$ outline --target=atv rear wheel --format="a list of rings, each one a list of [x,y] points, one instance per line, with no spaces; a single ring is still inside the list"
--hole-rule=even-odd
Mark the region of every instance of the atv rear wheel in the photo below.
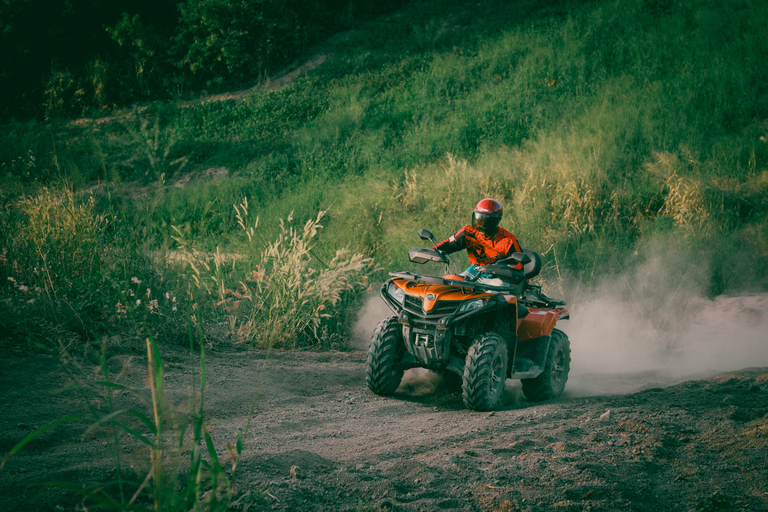
[[[402,326],[398,323],[397,318],[393,316],[380,322],[374,332],[369,347],[367,361],[366,382],[370,390],[379,395],[392,395],[398,387],[404,374],[404,370],[396,370],[394,366],[401,358],[405,350],[402,334]]]
[[[526,398],[531,401],[542,401],[560,396],[565,387],[570,367],[570,346],[568,337],[565,333],[557,329],[553,329],[551,339],[544,370],[538,377],[531,379],[521,379],[522,390]]]
[[[508,355],[506,342],[498,335],[490,332],[478,336],[473,342],[468,351],[465,362],[462,385],[462,395],[464,403],[467,407],[477,411],[489,411],[494,409],[500,401],[504,388],[507,375]]]

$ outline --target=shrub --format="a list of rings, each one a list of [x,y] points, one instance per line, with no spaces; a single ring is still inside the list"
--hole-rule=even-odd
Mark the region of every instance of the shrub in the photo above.
[[[123,123],[134,144],[136,150],[140,156],[134,167],[139,177],[147,181],[170,179],[177,173],[184,169],[190,159],[185,155],[180,155],[178,146],[180,137],[176,127],[162,122],[158,114],[154,119],[144,117],[132,116],[127,119]]]
[[[94,195],[80,202],[71,185],[65,184],[56,189],[44,188],[34,195],[25,195],[16,201],[5,205],[0,215],[0,328],[8,337],[31,340],[44,339],[46,343],[56,343],[53,334],[67,331],[87,340],[114,329],[133,329],[135,320],[148,321],[158,331],[170,337],[177,336],[183,326],[183,314],[187,283],[175,273],[172,264],[149,253],[137,237],[140,227],[129,218],[98,211]]]
[[[106,234],[111,222],[107,215],[95,213],[93,198],[83,204],[77,203],[71,186],[65,186],[56,191],[47,188],[32,196],[25,196],[5,208],[2,218],[2,259],[0,292],[5,300],[0,305],[5,310],[7,323],[20,319],[19,315],[10,313],[21,308],[27,313],[34,312],[50,322],[65,325],[82,333],[87,329],[86,323],[98,314],[99,301],[98,297],[104,260],[114,249]]]
[[[149,92],[157,90],[158,86],[161,82],[160,75],[163,70],[163,66],[167,51],[163,46],[162,39],[153,29],[142,22],[140,14],[131,15],[124,12],[115,26],[106,29],[112,40],[120,47],[122,55],[119,64],[126,69],[122,77],[124,82],[120,84],[120,94],[126,97],[146,97]]]
[[[339,326],[331,323],[332,318],[344,317],[360,292],[368,287],[368,277],[373,271],[373,259],[341,248],[326,263],[313,252],[316,237],[323,226],[319,223],[326,213],[322,211],[298,228],[292,226],[293,218],[289,216],[286,223],[280,219],[280,232],[276,240],[267,243],[266,248],[256,255],[254,248],[258,218],[251,222],[247,199],[240,205],[235,207],[238,221],[248,240],[243,254],[224,256],[218,249],[211,257],[186,250],[184,255],[194,272],[193,278],[199,286],[218,299],[217,305],[226,313],[230,330],[239,340],[246,340],[263,347],[296,348],[314,346],[327,347],[344,345],[339,339]],[[181,238],[176,238],[185,249],[188,244]]]
[[[79,78],[68,69],[54,69],[51,73],[45,85],[44,96],[44,116],[46,120],[52,120],[74,115],[75,116],[82,115],[86,107],[86,92]]]

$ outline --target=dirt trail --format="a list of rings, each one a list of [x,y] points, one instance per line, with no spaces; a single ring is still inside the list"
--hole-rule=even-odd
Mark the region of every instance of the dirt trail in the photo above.
[[[589,317],[595,303],[586,302],[564,327],[571,338],[573,353],[571,377],[562,398],[540,404],[525,400],[518,381],[508,381],[500,409],[490,414],[466,410],[459,392],[448,388],[437,375],[425,370],[409,370],[395,396],[386,398],[371,394],[364,382],[366,353],[364,340],[378,319],[387,314],[374,299],[360,315],[352,352],[275,352],[264,365],[266,352],[222,343],[207,356],[206,416],[216,447],[225,455],[226,444],[246,429],[250,401],[256,394],[255,411],[237,478],[239,495],[257,491],[265,499],[259,510],[351,511],[388,509],[407,511],[540,511],[551,510],[768,511],[768,339],[768,294],[702,302],[671,345],[669,335],[662,338],[665,358],[658,358],[658,342],[644,330],[627,330],[634,319],[616,309],[623,323],[616,332],[608,321],[594,322]],[[79,500],[70,492],[25,486],[43,481],[104,482],[115,478],[104,437],[84,434],[88,421],[66,423],[44,433],[7,462],[0,474],[0,510],[75,511]],[[5,453],[31,431],[71,414],[86,411],[73,390],[53,393],[69,384],[57,360],[48,356],[6,353],[0,379],[0,453]],[[162,346],[166,392],[173,403],[183,407],[198,366],[182,348],[168,344]],[[108,360],[111,375],[121,384],[146,390],[145,360],[141,356],[115,355]],[[131,393],[116,397],[115,407],[144,408]],[[78,372],[85,381],[101,380],[96,366],[83,363]],[[106,411],[105,400],[93,400],[94,405]]]
[[[353,29],[336,35],[310,48],[289,65],[270,76],[262,76],[253,86],[243,89],[202,96],[191,100],[177,102],[179,107],[184,107],[221,101],[240,100],[244,98],[250,93],[261,90],[272,90],[289,84],[301,76],[319,67],[334,55],[335,47],[351,38],[354,33]],[[73,120],[68,124],[72,127],[84,127],[109,123],[115,120],[115,116],[105,116],[98,118],[82,118]],[[147,109],[146,105],[140,105],[136,104],[130,109],[135,112],[141,112]]]
[[[371,395],[364,383],[365,352],[331,353],[275,353],[262,376],[263,352],[230,350],[209,355],[206,406],[216,445],[222,449],[247,422],[248,405],[258,381],[263,380],[238,479],[238,492],[264,491],[265,510],[359,510],[377,510],[388,503],[402,511],[431,510],[768,510],[768,459],[768,368],[749,369],[624,395],[580,397],[566,396],[540,405],[525,400],[516,381],[508,381],[502,408],[494,413],[475,413],[464,409],[459,393],[444,388],[435,376],[413,371],[393,398]],[[0,477],[0,510],[73,510],[78,500],[58,489],[47,495],[41,488],[24,488],[29,483],[50,480],[80,482],[109,480],[113,475],[103,438],[82,436],[85,424],[71,423],[45,433],[8,462]],[[71,392],[52,395],[65,381],[52,357],[7,357],[0,380],[3,396],[0,406],[0,436],[3,453],[34,428],[82,408]],[[165,350],[166,386],[178,404],[189,390],[192,364],[183,352]],[[126,384],[144,386],[141,357],[135,359],[132,371],[120,378]],[[603,376],[605,385],[647,378],[648,374]],[[110,359],[114,372],[120,371],[127,355]],[[136,405],[127,395],[120,399],[124,405]],[[298,467],[300,479],[291,477],[292,466]]]

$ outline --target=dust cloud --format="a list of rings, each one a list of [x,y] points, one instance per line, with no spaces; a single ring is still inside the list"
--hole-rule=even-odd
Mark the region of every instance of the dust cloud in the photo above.
[[[636,266],[633,271],[607,277],[587,292],[579,292],[584,287],[577,284],[566,292],[572,319],[557,324],[571,339],[572,359],[567,394],[571,396],[626,393],[651,387],[671,385],[685,380],[713,375],[721,372],[768,365],[768,294],[717,297],[713,300],[705,298],[703,291],[706,284],[705,265],[691,265],[691,258],[681,253],[668,252]]]
[[[373,293],[367,299],[359,311],[357,320],[353,326],[351,342],[352,347],[359,350],[367,350],[372,335],[380,321],[394,314],[378,293]],[[376,289],[375,284],[372,288]]]
[[[605,277],[590,286],[577,282],[562,286],[570,314],[570,320],[558,322],[558,327],[569,335],[573,357],[565,396],[588,396],[629,393],[653,387],[667,386],[683,381],[751,367],[768,367],[768,293],[736,296],[721,296],[711,300],[706,298],[704,292],[707,281],[703,265],[691,265],[689,256],[668,251],[663,257],[651,258],[640,265],[630,265],[634,270]],[[352,346],[365,351],[377,324],[392,313],[376,293],[366,301],[353,328]],[[429,392],[439,386],[441,378],[432,372],[411,370],[406,374],[403,385],[420,394]],[[507,387],[520,385],[511,380]]]

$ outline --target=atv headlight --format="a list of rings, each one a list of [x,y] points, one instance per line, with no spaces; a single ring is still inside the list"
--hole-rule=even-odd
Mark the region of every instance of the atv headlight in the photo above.
[[[468,301],[461,305],[456,313],[462,313],[471,311],[482,307],[485,303],[484,299],[473,299],[475,300]]]
[[[399,287],[392,282],[390,283],[387,290],[387,294],[396,302],[402,305],[404,301],[405,292]]]

